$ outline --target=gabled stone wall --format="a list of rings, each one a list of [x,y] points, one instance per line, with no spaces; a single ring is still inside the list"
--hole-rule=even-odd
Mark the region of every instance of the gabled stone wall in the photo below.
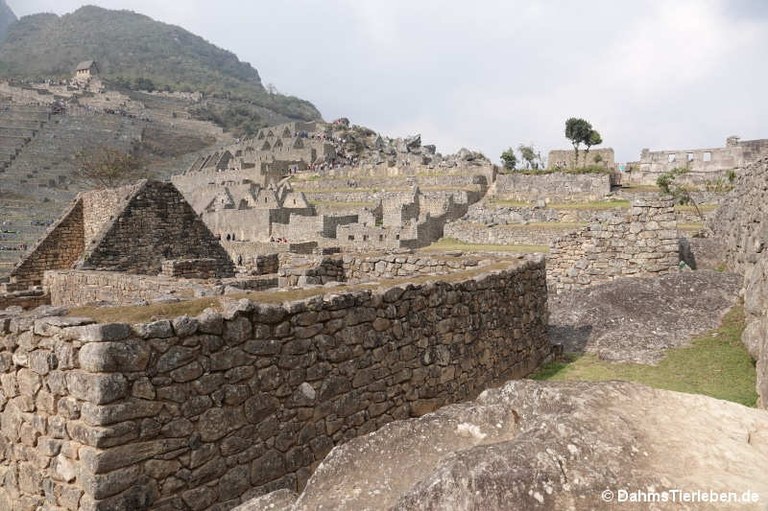
[[[81,200],[77,200],[62,217],[59,221],[52,226],[46,235],[14,269],[11,274],[11,291],[41,284],[45,270],[67,269],[72,267],[83,254],[85,243],[85,236],[83,216],[83,205]]]
[[[209,310],[194,318],[185,317],[139,325],[97,324],[74,318],[0,317],[0,380],[3,389],[0,441],[4,447],[0,509],[18,511],[44,506],[51,509],[92,511],[189,510],[227,510],[249,497],[280,488],[301,489],[316,465],[333,446],[398,419],[420,415],[442,405],[471,398],[492,384],[529,373],[549,354],[544,260],[531,259],[492,273],[469,275],[463,280],[399,286],[375,291],[357,291],[277,305],[258,305],[246,300],[229,304],[222,314]]]
[[[146,180],[140,185],[117,215],[101,230],[100,234],[86,250],[81,268],[153,275],[161,274],[164,260],[183,259],[215,259],[218,263],[217,277],[226,277],[234,275],[234,266],[227,253],[176,188],[172,184]]]

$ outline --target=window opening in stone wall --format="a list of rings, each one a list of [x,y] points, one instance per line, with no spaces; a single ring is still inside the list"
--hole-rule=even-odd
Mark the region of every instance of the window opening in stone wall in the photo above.
[[[348,241],[354,241],[355,239],[354,235],[349,235],[348,237]]]
[[[672,163],[676,161],[676,155],[674,154],[669,154],[668,157],[668,163]]]
[[[384,240],[384,236],[383,235],[379,235],[379,241],[383,241]]]
[[[688,162],[692,162],[694,159],[694,153],[687,153],[687,160]]]
[[[363,235],[363,241],[368,241],[368,235]]]
[[[711,152],[704,152],[703,155],[703,160],[704,162],[708,162],[711,161],[712,156]]]

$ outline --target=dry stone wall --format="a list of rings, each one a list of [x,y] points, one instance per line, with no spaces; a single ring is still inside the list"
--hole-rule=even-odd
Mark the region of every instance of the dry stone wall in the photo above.
[[[664,273],[677,270],[679,263],[679,239],[673,201],[668,199],[633,202],[629,217],[616,216],[592,224],[585,228],[558,239],[550,245],[547,270],[551,290],[557,292],[589,286],[622,277]]]
[[[548,354],[545,270],[543,259],[529,259],[502,271],[475,276],[455,283],[437,282],[342,294],[276,305],[255,304],[246,300],[230,303],[221,314],[210,309],[195,318],[182,317],[145,324],[95,324],[79,318],[22,316],[0,317],[0,377],[3,408],[0,442],[4,449],[0,508],[15,511],[34,509],[39,506],[62,510],[226,510],[253,496],[280,488],[301,489],[318,462],[337,444],[372,431],[389,422],[430,411],[441,405],[470,398],[499,380],[526,375]]]
[[[744,274],[744,295],[747,326],[741,338],[756,362],[757,376],[758,406],[768,409],[768,250],[768,207],[768,158],[763,158],[745,169],[744,173],[737,179],[736,186],[710,220],[710,225],[715,233],[715,237],[720,240],[725,248],[723,255],[730,269]]]
[[[82,255],[85,241],[82,201],[76,201],[55,225],[50,228],[49,234],[45,237],[33,248],[28,256],[14,268],[11,274],[11,285],[9,291],[26,288],[42,283],[44,270],[64,269],[72,267]]]
[[[177,301],[194,297],[215,296],[246,290],[264,290],[277,287],[279,282],[276,276],[258,276],[211,280],[181,279],[174,277],[137,275],[118,272],[69,270],[65,271],[49,271],[44,274],[43,288],[48,294],[47,303],[57,307],[68,307],[89,304],[116,305],[144,304],[152,302]]]
[[[573,174],[557,172],[553,173],[526,174],[518,173],[501,174],[497,176],[495,186],[495,195],[499,198],[518,201],[544,200],[548,202],[572,202],[601,199],[610,193],[610,176],[606,174]]]
[[[175,259],[200,259],[209,258],[218,261],[217,277],[225,277],[234,275],[234,266],[226,252],[176,188],[172,184],[145,180],[133,193],[125,207],[102,230],[92,246],[86,247],[82,269],[96,269],[155,275],[161,273],[163,261]]]

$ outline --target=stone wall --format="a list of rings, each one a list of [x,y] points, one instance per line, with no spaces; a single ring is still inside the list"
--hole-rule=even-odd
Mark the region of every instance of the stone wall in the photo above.
[[[43,282],[43,288],[48,294],[48,304],[67,307],[98,303],[104,305],[125,305],[175,301],[196,297],[215,296],[246,290],[263,290],[278,287],[278,280],[275,274],[211,280],[191,279],[186,278],[181,280],[176,277],[138,275],[116,272],[71,270],[62,271],[46,271]]]
[[[14,269],[11,274],[11,283],[13,287],[24,288],[42,283],[44,271],[49,270],[71,268],[82,255],[85,243],[83,221],[83,208],[82,201],[77,200],[56,224],[52,226],[46,235]]]
[[[121,211],[103,228],[92,246],[88,246],[83,257],[82,269],[94,269],[153,275],[161,273],[163,261],[175,259],[213,259],[218,262],[217,277],[228,277],[234,274],[233,264],[226,252],[176,188],[172,184],[153,181],[144,181],[136,189]]]
[[[737,137],[728,137],[725,147],[717,148],[651,151],[647,149],[642,149],[640,161],[632,164],[635,169],[632,174],[632,183],[649,184],[654,184],[660,174],[676,168],[685,167],[689,169],[688,173],[679,179],[692,183],[702,183],[724,177],[727,171],[741,169],[768,155],[768,140],[754,140],[742,141]]]
[[[673,202],[670,198],[650,201],[635,201],[628,217],[616,216],[592,224],[585,228],[558,239],[551,244],[548,259],[547,272],[550,289],[555,292],[590,286],[622,277],[664,273],[677,270],[680,259],[678,235]]]
[[[44,305],[50,304],[50,297],[39,289],[33,289],[6,293],[0,292],[0,312],[11,307],[20,307],[23,309],[32,309]]]
[[[521,224],[497,225],[490,226],[471,222],[460,221],[446,224],[444,231],[444,237],[455,239],[462,242],[474,244],[511,245],[548,245],[556,239],[578,228],[572,224],[561,225],[557,223],[532,225]]]
[[[219,260],[208,258],[194,259],[168,260],[163,261],[161,275],[165,277],[193,279],[205,279],[216,278],[219,271]]]
[[[311,285],[322,285],[334,282],[360,283],[392,278],[443,275],[464,270],[485,266],[491,263],[490,259],[473,256],[466,256],[460,253],[454,256],[434,257],[418,254],[405,250],[399,250],[392,253],[369,255],[349,253],[339,255],[292,258],[291,262],[282,266],[279,273],[281,279],[279,287]]]
[[[531,202],[529,201],[543,200],[547,202],[572,202],[586,200],[600,200],[610,193],[610,176],[606,174],[574,174],[555,172],[556,173],[525,174],[517,172],[497,175],[495,196],[501,199]]]
[[[756,360],[758,401],[758,407],[768,408],[768,250],[768,211],[765,206],[768,202],[768,158],[763,158],[747,168],[737,180],[735,188],[724,201],[716,213],[711,216],[709,222],[717,238],[722,242],[725,248],[722,255],[731,270],[744,274],[744,296],[747,325],[742,338],[752,357]]]
[[[0,466],[4,474],[0,508],[15,511],[45,507],[70,510],[226,510],[254,495],[280,488],[301,489],[318,462],[337,444],[372,431],[388,422],[428,412],[443,404],[465,400],[498,381],[526,375],[548,354],[545,270],[543,260],[530,259],[510,268],[452,283],[436,282],[372,291],[357,291],[277,305],[255,304],[246,300],[226,305],[222,314],[209,309],[196,318],[184,317],[145,324],[89,324],[88,319],[16,317],[0,319],[0,381],[3,387],[2,442],[8,447]]]
[[[615,157],[613,148],[592,148],[586,156],[583,149],[579,151],[579,166],[598,165],[608,168],[613,168],[615,165]],[[574,166],[575,160],[575,153],[573,149],[567,150],[552,150],[548,153],[547,164],[548,168],[568,168]]]

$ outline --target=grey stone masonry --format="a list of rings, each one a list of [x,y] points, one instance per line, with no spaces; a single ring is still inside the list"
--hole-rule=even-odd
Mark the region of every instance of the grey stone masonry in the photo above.
[[[594,223],[583,229],[557,239],[550,245],[547,269],[550,290],[554,292],[584,287],[626,276],[638,276],[676,271],[679,264],[679,238],[673,200],[669,199],[637,200],[633,204],[628,218],[616,215]]]
[[[423,414],[445,404],[465,400],[498,382],[528,374],[549,354],[544,259],[531,258],[485,273],[468,273],[464,280],[440,281],[334,294],[273,305],[242,300],[224,303],[222,313],[209,308],[197,317],[185,316],[143,324],[100,324],[72,317],[0,316],[0,375],[2,411],[0,437],[5,454],[1,461],[0,509],[11,511],[42,509],[93,511],[190,510],[227,510],[254,496],[281,488],[302,489],[317,463],[336,445],[393,421]]]
[[[611,193],[610,178],[609,174],[574,174],[561,172],[525,174],[520,172],[506,174],[497,175],[495,194],[498,198],[504,199],[529,202],[543,199],[547,202],[575,202],[587,200],[599,200]]]
[[[80,194],[60,219],[20,263],[13,269],[7,291],[14,291],[40,285],[46,270],[93,269],[151,275],[159,275],[163,270],[163,263],[168,260],[209,259],[206,274],[218,277],[230,277],[234,275],[234,265],[226,251],[172,184],[144,180],[132,185],[115,189],[90,191]]]
[[[768,250],[768,211],[765,206],[768,202],[768,158],[764,158],[746,168],[745,172],[737,179],[735,187],[717,211],[710,219],[710,224],[715,234],[715,238],[722,242],[725,249],[722,255],[731,270],[744,274],[744,303],[747,325],[741,339],[756,362],[757,377],[758,407],[768,408]]]

